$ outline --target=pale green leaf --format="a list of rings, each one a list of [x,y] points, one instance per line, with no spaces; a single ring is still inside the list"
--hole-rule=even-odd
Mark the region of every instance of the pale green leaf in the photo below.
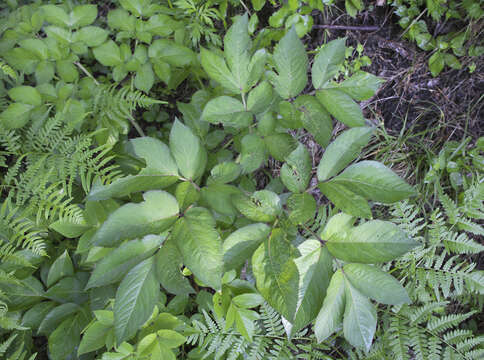
[[[251,113],[247,112],[242,102],[234,98],[227,96],[220,96],[209,101],[204,108],[202,115],[202,118],[207,121],[213,123],[221,123],[227,126],[231,126],[235,128],[246,128],[251,124],[253,115]]]
[[[248,17],[246,13],[242,16],[237,17],[233,24],[227,32],[224,38],[224,55],[226,60],[240,92],[246,92],[248,89],[249,67],[250,59],[249,55],[250,43],[250,38],[248,32]]]
[[[339,209],[346,213],[354,216],[368,219],[372,218],[372,212],[367,200],[344,186],[331,181],[320,183],[318,186],[322,193]]]
[[[336,89],[324,89],[318,91],[316,95],[318,99],[332,116],[349,127],[365,126],[365,120],[361,108],[348,94]]]
[[[280,171],[281,180],[290,191],[294,193],[300,193],[306,190],[307,187],[311,178],[312,164],[311,156],[305,146],[300,143],[297,148],[288,156]]]
[[[74,268],[71,260],[66,249],[62,255],[57,258],[51,266],[48,273],[47,280],[47,287],[49,287],[65,276],[74,276]]]
[[[106,66],[114,66],[118,65],[122,63],[121,54],[120,50],[117,44],[113,40],[109,40],[101,45],[93,49],[93,53],[96,59],[102,64]]]
[[[267,190],[261,190],[253,193],[250,197],[242,194],[234,196],[232,200],[237,210],[250,220],[262,222],[271,222],[275,220],[278,215],[282,212],[282,205],[279,196],[274,192]]]
[[[300,119],[303,127],[311,133],[318,144],[323,147],[327,146],[331,138],[333,128],[331,116],[314,96],[306,95],[299,95],[294,102],[295,107],[300,113]]]
[[[315,89],[321,89],[327,82],[335,77],[344,61],[345,57],[345,51],[346,49],[345,44],[346,38],[341,38],[328,42],[330,43],[325,44],[317,54],[314,59],[311,72],[312,82]]]
[[[228,68],[226,63],[224,59],[220,56],[211,51],[201,48],[201,62],[202,66],[209,76],[211,78],[217,82],[230,92],[234,94],[239,94],[241,90],[238,85],[238,82]]]
[[[18,87],[11,88],[8,92],[9,97],[13,100],[20,103],[27,104],[34,106],[41,106],[42,102],[41,96],[39,92],[36,88],[29,86],[16,86]]]
[[[105,346],[106,337],[111,326],[105,325],[99,322],[94,322],[87,327],[84,332],[78,349],[78,355],[80,355],[94,351],[99,349]]]
[[[336,88],[344,92],[353,98],[354,100],[361,101],[370,99],[376,92],[384,81],[384,80],[369,73],[360,71],[350,77],[337,85]]]
[[[289,211],[289,219],[292,223],[297,225],[305,223],[314,218],[316,210],[316,201],[312,195],[306,192],[299,194],[292,194],[287,200],[287,208]]]

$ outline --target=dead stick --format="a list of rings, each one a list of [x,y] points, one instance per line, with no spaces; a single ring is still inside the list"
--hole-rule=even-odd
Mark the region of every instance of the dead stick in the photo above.
[[[337,30],[345,30],[366,31],[376,31],[380,29],[380,27],[378,26],[356,26],[336,25],[313,25],[314,28],[330,29]]]

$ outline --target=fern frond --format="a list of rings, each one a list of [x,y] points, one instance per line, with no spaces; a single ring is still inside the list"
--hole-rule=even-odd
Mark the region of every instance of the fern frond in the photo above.
[[[14,80],[17,80],[17,75],[14,69],[7,64],[2,60],[0,60],[0,70],[6,75],[10,77]]]

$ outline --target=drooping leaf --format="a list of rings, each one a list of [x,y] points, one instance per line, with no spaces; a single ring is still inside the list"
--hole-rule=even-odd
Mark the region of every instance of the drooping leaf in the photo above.
[[[392,305],[400,305],[406,303],[410,303],[410,299],[406,291],[400,283],[392,276],[376,267],[364,264],[351,263],[343,265],[343,270],[349,282],[360,292],[364,295],[380,303]]]
[[[336,175],[348,165],[352,161],[357,158],[364,146],[368,144],[374,131],[374,129],[370,127],[356,127],[345,131],[341,134],[332,142],[330,144],[325,151],[318,166],[317,174],[319,181],[324,181]]]
[[[416,190],[392,171],[379,162],[366,160],[349,166],[345,171],[331,181],[335,184],[342,185],[351,191],[360,195],[367,199],[384,203],[393,203],[407,198],[416,195]]]
[[[283,230],[281,229],[273,229],[269,238],[263,243],[259,247],[254,253],[252,259],[253,272],[256,279],[257,287],[260,292],[269,304],[287,319],[293,319],[297,308],[299,280],[298,270],[294,258],[297,252],[292,247]]]
[[[345,290],[345,303],[346,301],[343,324],[343,328],[345,339],[352,345],[356,347],[362,348],[367,352],[371,346],[376,328],[377,318],[376,309],[369,299],[362,294],[345,278],[344,284]]]
[[[182,175],[188,179],[192,179],[193,180],[201,176],[205,168],[207,155],[198,137],[194,135],[190,128],[189,128],[176,119],[172,127],[170,134],[170,144],[169,144],[171,152],[175,160]]]
[[[179,208],[175,198],[170,194],[166,192],[157,190],[152,190],[143,194],[144,201],[138,204],[134,203],[129,203],[122,206],[113,212],[97,231],[91,240],[91,243],[97,246],[114,246],[127,239],[131,239],[149,234],[159,234],[171,226],[175,221],[178,216]]]
[[[332,116],[349,127],[365,126],[365,120],[360,106],[347,94],[337,89],[324,89],[318,91],[316,95],[318,99]]]
[[[333,275],[331,279],[320,311],[315,321],[314,330],[318,342],[324,341],[340,327],[343,319],[343,315],[345,307],[345,290],[344,277],[340,268]]]
[[[271,73],[270,80],[272,81],[276,91],[282,98],[287,99],[297,96],[303,90],[307,83],[307,73],[308,59],[304,46],[298,37],[294,28],[291,28],[276,46],[273,56],[274,63],[278,74]]]
[[[47,287],[49,287],[62,278],[66,276],[70,276],[74,275],[74,270],[72,262],[66,249],[63,254],[56,259],[49,270],[47,278]]]
[[[345,44],[346,38],[341,38],[329,42],[322,47],[315,57],[311,72],[312,82],[315,89],[320,89],[337,74],[345,58],[345,51],[346,49]]]
[[[114,323],[116,342],[119,346],[123,341],[130,339],[147,320],[151,315],[159,297],[159,286],[154,274],[153,263],[152,257],[145,260],[130,270],[121,283],[116,293],[116,297],[114,305]]]
[[[176,240],[176,244],[183,258],[183,262],[195,275],[199,279],[205,284],[215,289],[220,289],[223,269],[223,257],[222,242],[220,236],[215,228],[215,221],[209,211],[203,208],[196,207],[187,210],[182,218],[175,224],[172,235]]]
[[[156,249],[161,245],[164,239],[163,237],[153,235],[149,235],[140,240],[132,240],[122,244],[111,252],[97,264],[89,279],[86,289],[103,286],[120,281],[129,270],[153,254]]]
[[[372,263],[380,263],[392,260],[397,257],[403,255],[419,244],[413,240],[397,226],[390,222],[378,220],[372,220],[358,226],[347,232],[335,234],[328,239],[327,246],[332,255],[347,262]]]
[[[253,253],[265,239],[269,236],[270,228],[268,225],[261,223],[257,223],[248,225],[237,230],[230,234],[225,240],[223,244],[224,258],[224,266],[225,270],[235,269],[244,264],[246,260],[250,259]]]

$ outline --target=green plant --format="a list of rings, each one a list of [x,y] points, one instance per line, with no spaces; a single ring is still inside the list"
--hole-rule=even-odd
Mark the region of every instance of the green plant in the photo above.
[[[454,69],[462,69],[462,64],[458,58],[465,56],[475,57],[482,55],[484,48],[479,40],[480,35],[476,32],[474,24],[482,20],[483,12],[479,1],[471,0],[462,1],[430,0],[425,2],[421,0],[394,0],[388,1],[395,9],[395,14],[400,18],[399,23],[405,31],[405,37],[413,41],[423,50],[432,51],[428,63],[432,76],[437,76],[447,66]],[[450,30],[442,31],[443,25],[450,22]],[[460,21],[466,26],[458,26],[451,23]],[[476,66],[472,62],[469,66],[470,73]],[[435,26],[437,30],[432,31]]]

